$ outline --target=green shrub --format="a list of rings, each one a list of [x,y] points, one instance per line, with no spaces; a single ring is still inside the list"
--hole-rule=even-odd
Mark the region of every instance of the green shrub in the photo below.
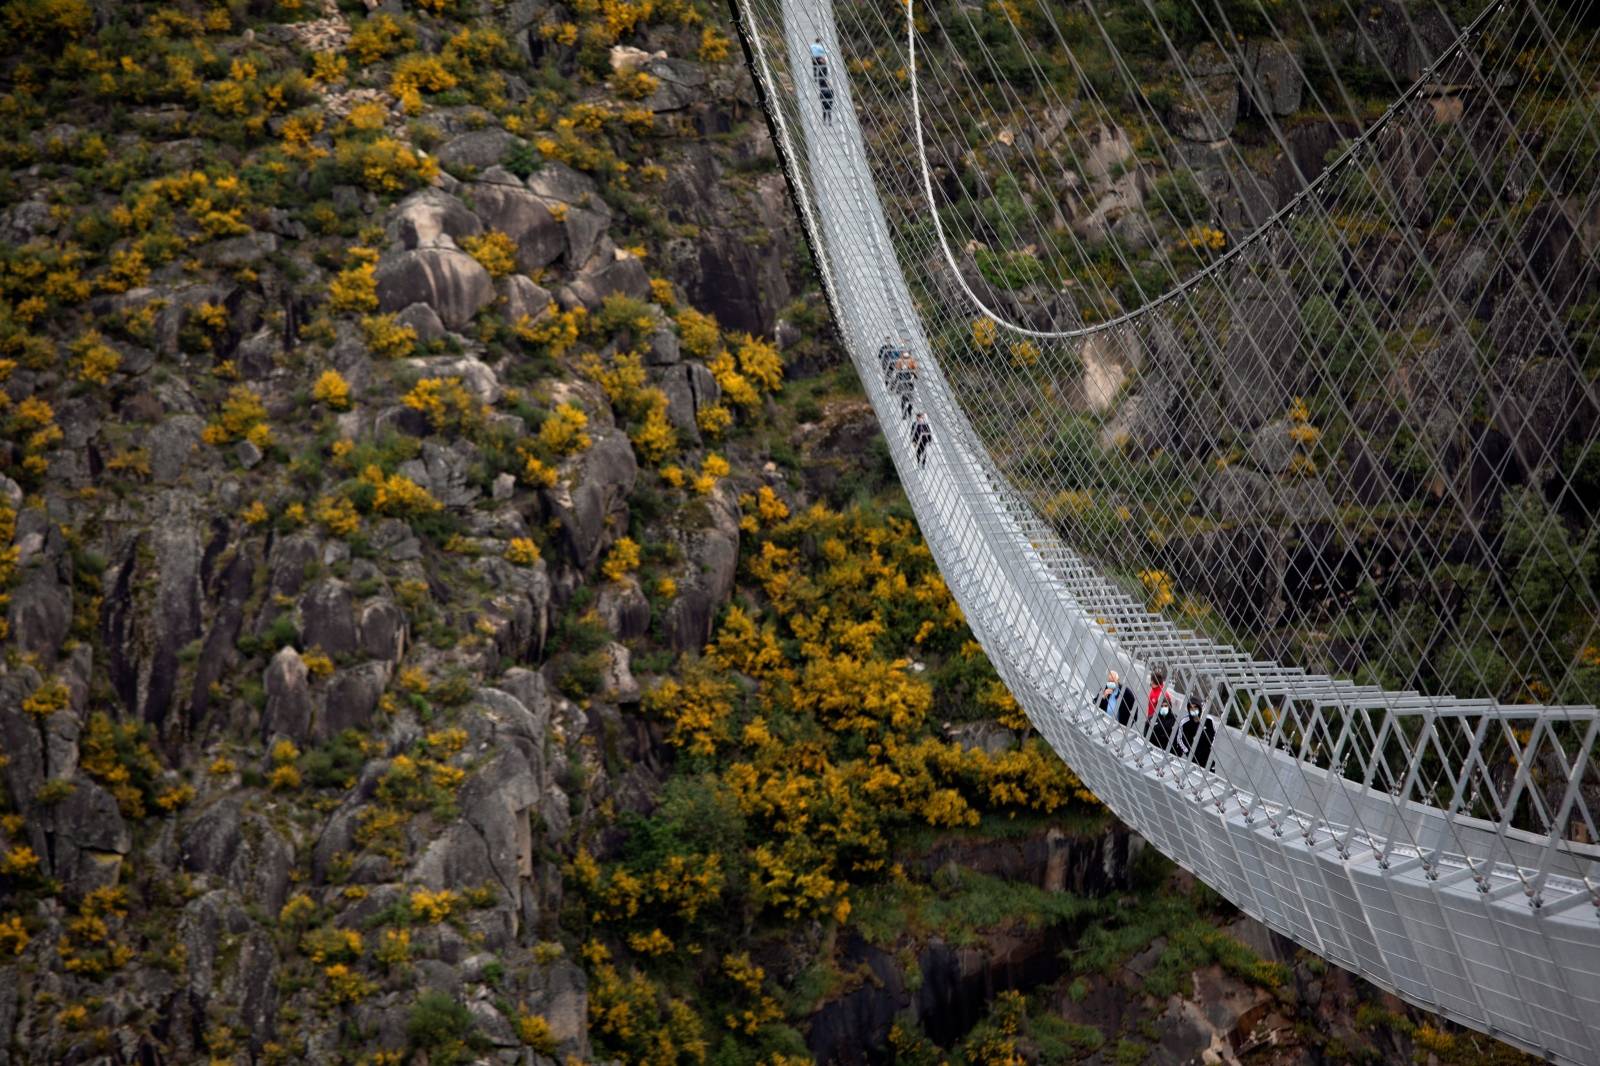
[[[463,1004],[445,993],[434,991],[424,993],[414,1002],[406,1023],[407,1037],[413,1047],[428,1052],[429,1061],[437,1066],[462,1062],[469,1057],[469,1047],[478,1042],[471,1015]]]
[[[361,737],[355,730],[345,730],[328,743],[305,754],[300,763],[300,768],[311,786],[319,788],[336,788],[347,789],[353,786],[367,758]]]

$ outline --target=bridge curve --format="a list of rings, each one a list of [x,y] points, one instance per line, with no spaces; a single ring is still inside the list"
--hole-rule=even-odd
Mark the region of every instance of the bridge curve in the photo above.
[[[809,45],[820,36],[834,58],[843,54],[829,0],[733,0],[740,33],[840,333],[875,409],[925,539],[978,640],[1039,731],[1087,785],[1126,823],[1245,912],[1321,956],[1427,1009],[1559,1062],[1593,1062],[1600,1054],[1600,848],[1468,814],[1465,783],[1489,733],[1515,728],[1530,750],[1559,725],[1580,737],[1559,805],[1563,820],[1577,805],[1600,725],[1595,709],[1522,707],[1384,691],[1263,661],[1179,627],[1142,607],[1073,549],[1006,478],[973,426],[934,355],[884,212],[843,64],[834,59],[832,115],[825,116],[809,74]],[[1205,766],[1154,747],[1140,730],[1119,725],[1092,705],[1091,695],[1108,668],[1139,679],[1156,663],[1179,670],[1192,663],[1226,697],[1212,757]],[[926,465],[919,467],[898,400],[885,383],[875,354],[885,335],[907,338],[921,365],[915,400],[934,430]]]

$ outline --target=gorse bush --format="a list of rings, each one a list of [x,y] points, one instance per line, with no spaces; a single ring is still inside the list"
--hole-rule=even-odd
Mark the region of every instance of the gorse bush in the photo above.
[[[638,961],[632,970],[598,949],[585,952],[600,1000],[613,1006],[664,1003],[645,961],[671,946],[723,936],[732,914],[746,922],[779,923],[800,918],[850,924],[857,894],[894,880],[892,841],[914,827],[972,827],[984,816],[1094,808],[1094,800],[1041,741],[1023,742],[994,755],[943,740],[932,721],[933,687],[910,667],[910,655],[975,656],[978,685],[1000,685],[971,641],[963,619],[908,520],[861,507],[839,513],[818,505],[795,515],[770,487],[744,497],[743,570],[757,596],[727,609],[704,652],[647,692],[642,710],[660,720],[681,764],[655,815],[627,821],[623,855],[603,864],[585,850],[568,866],[578,927],[616,937]],[[750,972],[735,961],[738,1008],[719,1021],[753,1039],[766,1040],[779,1026]],[[603,1048],[630,1061],[654,1061],[637,1025],[599,1027]],[[995,713],[1018,716],[1014,701],[990,695]]]

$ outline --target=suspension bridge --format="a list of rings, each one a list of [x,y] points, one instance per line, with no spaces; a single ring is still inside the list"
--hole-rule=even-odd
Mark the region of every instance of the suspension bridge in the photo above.
[[[1378,106],[1340,79],[1325,24],[1259,29],[1268,46],[1327,73],[1275,108],[1222,5],[1200,5],[1200,46],[1153,22],[1180,101],[1163,109],[1141,85],[1114,106],[1111,91],[1151,75],[1121,53],[1094,5],[903,6],[839,0],[734,0],[743,45],[840,333],[871,398],[925,538],[978,639],[1040,733],[1116,815],[1242,910],[1317,954],[1420,1006],[1558,1062],[1600,1062],[1600,777],[1592,667],[1600,664],[1591,463],[1600,426],[1594,366],[1600,225],[1594,166],[1596,16],[1583,4],[1493,4],[1459,27],[1439,8],[1392,6],[1428,52]],[[1146,170],[1167,176],[1203,171],[1243,208],[1229,221],[1194,196],[1172,211],[1178,239],[1105,239],[1075,223],[1116,224],[1104,203],[1151,201]],[[1144,679],[1161,670],[1179,705],[1199,696],[1217,735],[1202,762],[1147,725]],[[898,382],[879,357],[886,338],[917,360],[911,408],[926,415],[934,441],[919,464]],[[1290,184],[1269,180],[1223,113],[1255,101],[1254,141],[1293,161]],[[1137,685],[1137,713],[1125,725],[1095,702],[1109,669]],[[973,159],[1034,194],[1025,210],[991,211],[1002,182],[972,190]],[[1382,50],[1360,7],[1325,4],[1349,13],[1343,48]],[[1098,269],[1049,278],[1043,239]],[[1145,130],[1143,148],[1094,161],[1121,123]],[[1301,149],[1308,114],[1339,134],[1320,159]],[[1020,298],[984,262],[1028,266],[1036,283]],[[1065,80],[1039,69],[1046,52],[1069,66]],[[1341,639],[1312,645],[1284,635],[1332,632]],[[1201,131],[1185,141],[1169,133],[1179,117]],[[1071,218],[1038,216],[1068,198]]]

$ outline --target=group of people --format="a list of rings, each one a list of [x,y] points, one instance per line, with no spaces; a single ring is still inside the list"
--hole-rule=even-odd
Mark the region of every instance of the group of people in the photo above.
[[[816,37],[811,46],[812,73],[818,87],[819,101],[822,109],[824,124],[830,126],[835,95],[830,81],[827,51],[820,37]]]
[[[903,337],[898,347],[889,335],[885,335],[878,354],[885,387],[898,398],[902,422],[911,418],[915,407],[915,392],[918,369],[916,360],[911,354],[909,338]],[[834,100],[834,91],[831,85],[828,52],[820,36],[815,38],[810,48],[813,77],[817,84],[825,124],[830,124]],[[932,440],[932,430],[924,412],[918,411],[909,430],[919,468],[925,467],[927,450]]]
[[[902,337],[900,345],[895,345],[891,336],[886,334],[878,351],[878,358],[885,387],[898,398],[902,421],[912,417],[918,369],[916,359],[911,355],[909,338]],[[917,411],[911,429],[911,438],[919,467],[925,467],[926,451],[932,439],[932,431],[924,412]]]
[[[1202,766],[1209,764],[1215,737],[1215,723],[1204,711],[1203,703],[1199,695],[1188,695],[1183,720],[1178,719],[1174,707],[1174,693],[1167,687],[1165,675],[1160,670],[1152,673],[1150,690],[1144,701],[1144,715],[1138,715],[1139,698],[1131,688],[1121,682],[1117,671],[1111,670],[1097,700],[1098,708],[1125,726],[1137,723],[1155,747],[1192,760]]]

